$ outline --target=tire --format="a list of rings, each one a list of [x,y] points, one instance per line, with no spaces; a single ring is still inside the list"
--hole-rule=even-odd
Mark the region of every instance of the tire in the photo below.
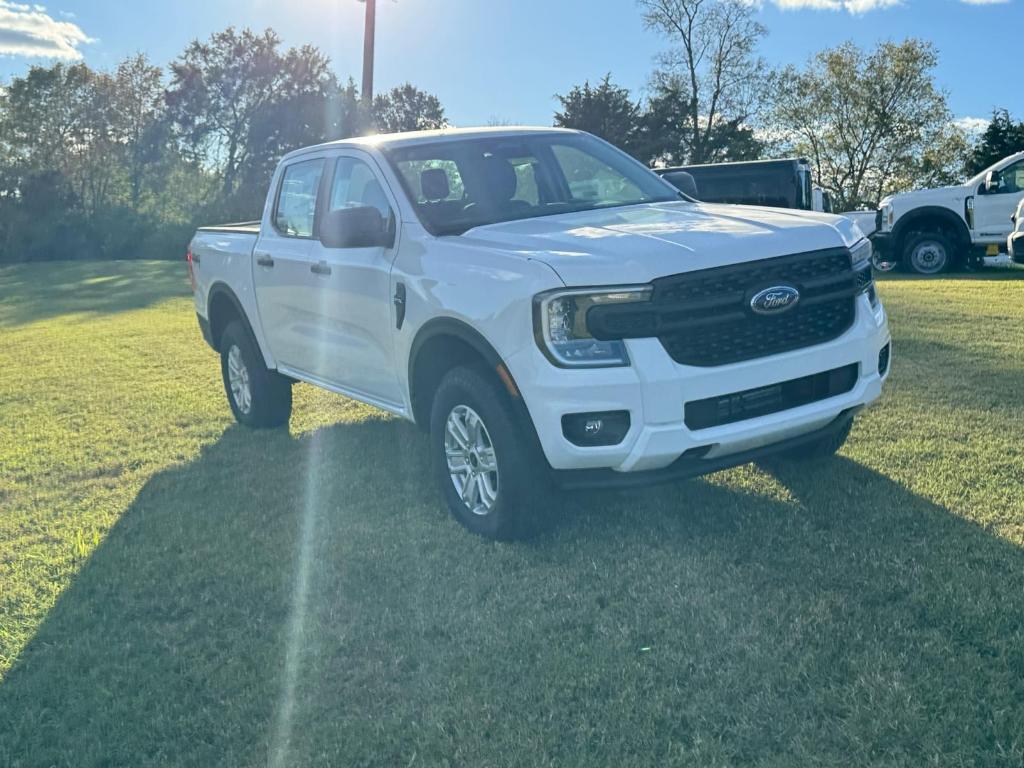
[[[852,430],[854,419],[850,419],[842,429],[833,435],[811,442],[778,454],[779,458],[787,461],[802,462],[810,462],[827,460],[835,455],[845,444]]]
[[[902,263],[907,270],[919,274],[928,276],[940,274],[950,269],[955,261],[955,248],[951,240],[940,232],[927,232],[912,234],[904,245]]]
[[[239,423],[252,428],[275,428],[288,424],[292,408],[292,389],[290,380],[267,368],[251,332],[238,320],[229,323],[220,340],[222,376],[226,395],[233,414]]]
[[[437,389],[431,406],[430,435],[432,467],[449,510],[458,522],[473,533],[493,540],[511,540],[525,538],[537,532],[539,525],[538,504],[547,485],[544,461],[514,411],[509,396],[488,370],[474,367],[458,367],[447,373]]]
[[[887,273],[893,271],[898,266],[898,262],[882,256],[879,252],[875,252],[872,257],[872,266],[875,271],[881,273]]]

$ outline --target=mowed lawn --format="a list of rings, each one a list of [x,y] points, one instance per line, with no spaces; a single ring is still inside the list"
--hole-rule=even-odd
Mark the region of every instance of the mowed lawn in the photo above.
[[[750,466],[673,486],[551,499],[551,530],[528,543],[494,544],[471,537],[448,517],[428,476],[425,440],[413,427],[336,396],[299,385],[290,432],[254,433],[232,424],[221,386],[217,358],[200,340],[182,263],[44,264],[0,269],[0,761],[1,766],[778,766],[1021,766],[1024,752],[1024,270],[929,281],[896,278],[880,285],[895,334],[894,372],[883,403],[863,415],[840,458],[812,466]]]

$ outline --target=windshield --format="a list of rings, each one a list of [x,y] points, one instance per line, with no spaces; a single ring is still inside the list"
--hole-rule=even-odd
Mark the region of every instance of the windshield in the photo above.
[[[589,135],[568,133],[524,136],[504,136],[448,141],[386,149],[385,154],[399,176],[425,227],[435,235],[459,234],[480,225],[572,212],[684,199],[675,189],[621,151]]]

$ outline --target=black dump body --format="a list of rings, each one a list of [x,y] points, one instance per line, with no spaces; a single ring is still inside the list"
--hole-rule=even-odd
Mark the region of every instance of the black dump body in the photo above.
[[[701,165],[656,169],[662,177],[685,192],[683,174],[689,174],[697,185],[697,197],[701,202],[751,205],[811,210],[813,206],[809,167],[806,161],[794,159],[777,160]]]

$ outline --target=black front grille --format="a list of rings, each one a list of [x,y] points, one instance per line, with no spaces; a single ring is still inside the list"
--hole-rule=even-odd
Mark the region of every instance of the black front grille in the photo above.
[[[655,280],[650,303],[609,305],[592,308],[588,314],[588,327],[595,338],[606,340],[657,336],[676,363],[704,367],[719,366],[786,352],[834,340],[851,327],[855,318],[855,297],[863,289],[863,277],[854,272],[848,249],[832,249],[681,274]],[[752,296],[775,285],[791,285],[800,291],[800,301],[793,309],[776,315],[758,315],[751,308]]]
[[[687,403],[685,407],[685,423],[690,430],[698,430],[729,424],[794,408],[834,397],[851,391],[856,383],[859,371],[858,364],[852,364],[844,367],[768,386]]]

